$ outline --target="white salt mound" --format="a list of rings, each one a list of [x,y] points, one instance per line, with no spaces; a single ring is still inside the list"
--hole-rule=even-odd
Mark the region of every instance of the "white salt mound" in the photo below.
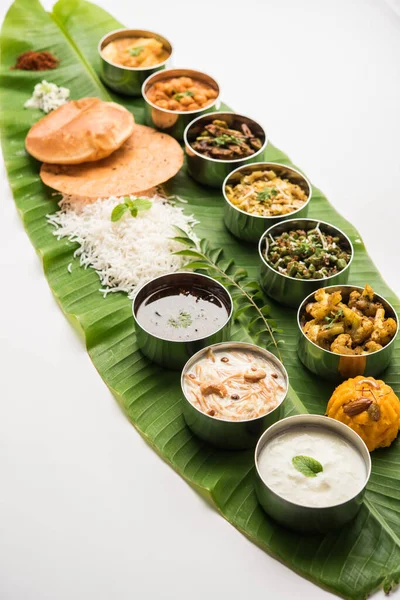
[[[48,221],[56,228],[53,233],[58,239],[67,237],[71,242],[77,242],[80,246],[75,252],[75,257],[79,257],[81,266],[90,267],[96,270],[105,289],[100,289],[105,294],[120,291],[126,292],[131,299],[134,295],[136,287],[157,276],[182,268],[189,260],[185,257],[171,254],[186,247],[170,239],[178,234],[174,228],[174,224],[193,236],[192,227],[195,222],[193,217],[184,215],[182,209],[164,198],[156,195],[151,198],[152,206],[148,211],[140,211],[137,217],[132,217],[128,210],[119,221],[111,222],[111,214],[114,207],[122,202],[122,198],[113,197],[89,203],[64,196],[61,202],[59,211],[47,217]],[[136,196],[129,196],[133,201]]]

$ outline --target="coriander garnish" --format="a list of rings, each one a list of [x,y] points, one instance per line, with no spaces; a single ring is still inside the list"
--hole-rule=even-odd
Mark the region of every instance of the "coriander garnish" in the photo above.
[[[144,47],[142,46],[135,46],[137,47],[129,48],[128,50],[129,54],[134,57],[136,57],[140,55],[144,50]]]
[[[184,311],[180,311],[177,317],[176,318],[172,317],[168,320],[168,324],[172,327],[177,328],[185,328],[189,327],[192,323],[192,318],[190,314],[188,312]]]
[[[271,197],[279,195],[278,194],[278,192],[275,187],[265,187],[262,191],[257,193],[257,195],[256,199],[260,202],[264,202],[271,199]]]
[[[232,144],[241,145],[242,141],[237,137],[232,135],[224,134],[221,135],[211,140],[211,143],[218,146],[224,146],[230,144]]]
[[[334,316],[330,317],[331,316],[326,316],[324,319],[327,323],[322,327],[324,330],[332,328],[334,324],[338,321],[338,319],[342,317],[344,313],[343,314],[343,309],[340,308]]]
[[[318,473],[323,472],[323,467],[320,462],[313,458],[308,456],[303,455],[299,455],[292,458],[292,463],[295,468],[301,473],[307,477],[316,477]]]
[[[182,98],[187,97],[192,97],[194,96],[194,92],[187,90],[187,91],[179,93],[176,93],[173,97],[175,100],[180,101]]]

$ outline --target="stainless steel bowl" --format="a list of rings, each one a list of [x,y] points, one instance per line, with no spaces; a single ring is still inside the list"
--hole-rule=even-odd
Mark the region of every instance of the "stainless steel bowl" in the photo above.
[[[239,421],[232,421],[213,417],[201,411],[192,404],[185,393],[184,381],[185,375],[202,356],[208,352],[209,348],[204,348],[191,357],[183,368],[181,379],[181,386],[184,399],[183,412],[185,420],[190,429],[200,438],[213,445],[227,449],[239,449],[254,448],[262,432],[279,419],[282,412],[282,406],[286,396],[281,400],[280,404],[267,414],[258,418]],[[286,395],[289,384],[287,372],[283,365],[276,356],[264,349],[253,344],[238,342],[217,343],[210,347],[215,351],[226,349],[248,350],[259,353],[266,359],[274,364],[276,369],[281,372],[286,383]]]
[[[205,275],[188,272],[174,272],[154,278],[140,287],[133,301],[133,314],[138,347],[147,358],[163,367],[174,370],[180,370],[191,356],[203,348],[211,344],[229,339],[231,320],[233,309],[232,299],[225,287],[215,280]],[[188,341],[178,341],[160,337],[146,330],[137,319],[137,311],[143,301],[156,291],[164,289],[171,286],[178,286],[184,288],[195,286],[205,289],[216,295],[225,307],[228,315],[224,324],[218,329],[213,334]]]
[[[142,93],[145,103],[145,116],[146,124],[157,129],[161,130],[179,140],[182,140],[185,129],[192,120],[199,115],[214,111],[219,107],[219,97],[220,89],[218,84],[213,78],[206,74],[192,69],[169,69],[162,72],[156,73],[147,78],[142,87]],[[216,99],[208,106],[199,110],[189,111],[174,111],[161,108],[149,101],[147,93],[151,86],[160,81],[174,77],[182,77],[180,76],[191,77],[201,81],[209,85],[219,93]]]
[[[237,168],[228,175],[223,183],[223,194],[225,199],[224,220],[226,226],[232,234],[238,238],[248,242],[258,243],[261,236],[267,228],[279,222],[296,217],[305,217],[308,212],[308,206],[312,196],[312,188],[310,183],[304,175],[292,167],[277,163],[269,162],[258,162]],[[259,170],[270,170],[276,171],[277,175],[301,186],[307,196],[307,200],[301,208],[286,215],[266,217],[250,214],[234,206],[229,200],[226,193],[226,186],[238,183],[242,175],[246,175]]]
[[[214,187],[220,187],[227,176],[234,169],[243,165],[263,159],[266,147],[268,142],[264,128],[255,121],[245,116],[232,112],[214,112],[195,118],[186,128],[184,134],[184,140],[187,157],[187,162],[189,174],[197,181],[202,184]],[[206,126],[216,119],[222,120],[226,122],[230,128],[239,129],[242,124],[246,124],[256,136],[262,140],[262,147],[252,155],[243,159],[227,160],[216,159],[205,156],[193,149],[191,144]]]
[[[159,34],[150,31],[134,29],[118,29],[107,34],[101,39],[98,45],[98,50],[100,57],[100,74],[102,79],[107,86],[119,93],[131,96],[141,96],[142,86],[145,80],[152,74],[165,68],[169,63],[173,50],[170,42],[165,38]],[[169,57],[163,62],[155,66],[138,68],[127,67],[113,63],[104,58],[102,51],[109,43],[117,39],[126,37],[131,37],[135,38],[139,37],[154,38],[160,41],[169,53]]]
[[[369,354],[361,355],[350,355],[338,354],[322,348],[310,340],[301,329],[306,314],[305,309],[308,303],[313,302],[313,292],[305,298],[298,309],[297,320],[299,330],[298,355],[303,364],[312,372],[322,378],[336,382],[360,375],[375,377],[387,368],[390,362],[398,332],[399,321],[395,310],[387,300],[377,294],[374,295],[374,301],[381,302],[385,310],[385,317],[392,317],[397,322],[397,330],[393,340],[380,350]],[[348,285],[338,285],[324,288],[329,292],[341,291],[343,301],[347,302],[350,294],[354,289],[362,293],[363,287]]]
[[[345,284],[348,280],[350,267],[354,254],[354,250],[350,240],[341,230],[328,223],[313,219],[290,219],[279,223],[269,228],[262,236],[259,243],[259,255],[261,260],[260,275],[260,281],[264,292],[279,303],[296,309],[307,294],[308,295],[319,288],[334,284]],[[325,234],[340,238],[340,244],[351,256],[350,261],[344,269],[335,275],[321,279],[313,279],[303,280],[288,276],[277,271],[269,265],[265,257],[268,252],[269,244],[271,239],[291,230],[304,229],[317,227],[319,223],[320,229]]]
[[[342,527],[356,516],[362,504],[366,486],[370,477],[371,467],[370,455],[364,442],[352,429],[338,421],[324,416],[314,415],[298,415],[282,419],[267,430],[261,437],[257,445],[255,452],[256,480],[256,490],[259,501],[265,512],[282,525],[294,530],[304,532],[322,533],[332,529]],[[327,507],[312,507],[294,503],[287,500],[272,490],[263,479],[259,469],[258,459],[262,450],[275,436],[292,428],[301,428],[307,429],[317,427],[323,427],[348,441],[360,454],[365,463],[367,476],[364,484],[357,494],[341,504],[332,505]]]

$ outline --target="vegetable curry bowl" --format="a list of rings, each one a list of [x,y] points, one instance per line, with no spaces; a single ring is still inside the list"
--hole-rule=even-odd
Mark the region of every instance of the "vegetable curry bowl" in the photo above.
[[[297,319],[300,334],[298,344],[298,355],[305,367],[318,376],[335,382],[360,375],[367,377],[375,377],[385,370],[389,364],[394,350],[394,343],[398,333],[398,317],[392,305],[384,298],[375,293],[369,285],[362,287],[347,285],[338,285],[319,289],[305,298],[299,307]]]
[[[270,162],[257,162],[237,168],[228,175],[223,184],[223,194],[225,199],[224,222],[229,231],[238,238],[249,242],[258,243],[263,233],[271,226],[281,221],[295,217],[305,217],[308,211],[308,207],[312,194],[312,188],[305,176],[295,169],[286,165]]]
[[[186,127],[196,116],[215,110],[219,104],[219,97],[220,91],[219,86],[213,78],[204,73],[189,69],[169,69],[152,75],[143,83],[142,92],[145,103],[145,114],[146,124],[169,134],[178,139],[183,139],[183,134]]]
[[[143,83],[150,75],[165,68],[172,54],[172,47],[170,42],[159,34],[147,30],[129,29],[119,29],[109,33],[100,40],[98,47],[98,52],[100,57],[101,77],[108,87],[119,93],[134,96],[140,96]]]
[[[264,128],[257,122],[245,116],[230,112],[214,112],[198,117],[189,124],[184,133],[184,140],[189,174],[199,183],[215,187],[220,187],[229,173],[236,168],[262,159],[268,142]]]
[[[339,229],[323,221],[312,219],[290,219],[279,223],[269,228],[262,236],[259,243],[259,254],[261,262],[260,271],[260,282],[265,292],[271,297],[283,305],[297,308],[302,300],[312,292],[327,285],[347,283],[354,252],[350,239]]]

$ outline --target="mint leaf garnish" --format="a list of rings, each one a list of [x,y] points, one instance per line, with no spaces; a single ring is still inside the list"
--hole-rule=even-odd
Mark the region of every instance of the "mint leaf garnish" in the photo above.
[[[292,458],[292,463],[295,468],[301,473],[307,477],[316,477],[317,474],[323,471],[323,467],[320,462],[313,458],[308,456],[303,455],[299,455]]]

